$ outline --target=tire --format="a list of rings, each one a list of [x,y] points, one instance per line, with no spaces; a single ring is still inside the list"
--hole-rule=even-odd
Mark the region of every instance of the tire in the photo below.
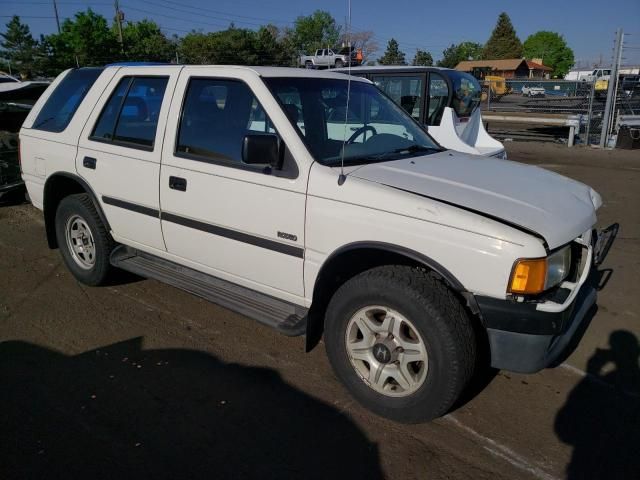
[[[94,286],[104,284],[112,270],[109,260],[110,255],[115,245],[114,241],[99,217],[95,206],[88,194],[77,194],[65,197],[60,203],[56,212],[55,221],[55,228],[58,245],[63,259],[67,267],[77,280],[87,285]],[[79,246],[75,249],[73,245]]]
[[[305,63],[305,68],[309,69],[313,69],[314,67],[312,61],[308,60]]]
[[[335,68],[342,68],[344,66],[344,62],[340,59],[336,59],[335,64]]]
[[[476,341],[472,325],[463,307],[450,290],[432,273],[406,266],[385,266],[368,270],[345,282],[330,300],[325,317],[325,344],[328,357],[336,375],[361,404],[376,414],[399,422],[412,423],[428,421],[443,415],[453,406],[472,376],[476,358]],[[360,326],[364,318],[385,333],[368,342]],[[426,351],[426,360],[408,364],[407,358],[419,358]],[[390,341],[384,326],[395,325],[389,330],[398,332]],[[378,372],[374,365],[383,366],[377,381],[371,372]],[[408,373],[401,382],[395,381],[400,371]],[[386,352],[378,346],[382,343],[388,348]],[[406,348],[393,347],[398,342]],[[367,345],[370,349],[353,347]]]

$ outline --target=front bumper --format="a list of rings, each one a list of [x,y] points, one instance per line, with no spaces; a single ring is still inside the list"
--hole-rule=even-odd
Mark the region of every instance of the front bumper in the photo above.
[[[603,261],[616,237],[619,225],[615,224],[594,235],[584,236],[586,255],[578,281],[574,283],[564,282],[562,286],[567,293],[561,303],[550,301],[535,303],[476,296],[476,300],[486,327],[491,353],[491,365],[496,368],[523,373],[533,373],[551,365],[563,355],[578,336],[591,308],[595,304],[597,295],[594,279],[597,265]]]

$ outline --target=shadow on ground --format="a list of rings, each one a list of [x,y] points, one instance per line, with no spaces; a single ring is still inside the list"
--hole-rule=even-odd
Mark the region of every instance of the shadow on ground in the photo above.
[[[640,369],[638,364],[640,349],[637,338],[629,331],[619,330],[612,333],[609,340],[610,349],[597,349],[588,362],[588,374],[571,392],[566,403],[556,416],[555,429],[558,436],[563,442],[573,446],[572,458],[566,472],[568,480],[603,479],[640,479]]]
[[[0,470],[3,479],[20,478],[155,478],[240,478],[278,479],[295,478],[382,478],[377,448],[343,413],[287,385],[273,370],[224,363],[205,353],[189,350],[142,350],[139,338],[70,357],[32,344],[14,341],[0,344]]]

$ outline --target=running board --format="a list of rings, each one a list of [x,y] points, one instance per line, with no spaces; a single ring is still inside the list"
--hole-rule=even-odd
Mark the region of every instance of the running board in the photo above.
[[[109,262],[115,267],[128,271],[146,278],[152,278],[186,291],[233,311],[251,318],[263,324],[271,327],[288,336],[297,336],[305,334],[308,309],[238,285],[155,256],[121,245],[112,252]]]

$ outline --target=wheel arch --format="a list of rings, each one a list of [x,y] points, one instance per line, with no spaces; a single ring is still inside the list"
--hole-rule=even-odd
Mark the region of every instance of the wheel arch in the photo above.
[[[368,241],[361,241],[352,243],[341,247],[332,253],[324,262],[315,280],[311,307],[308,314],[307,324],[306,347],[307,352],[313,349],[321,339],[324,328],[324,314],[329,301],[333,294],[344,282],[368,269],[385,265],[406,265],[424,268],[437,274],[449,289],[454,292],[473,315],[479,316],[480,312],[474,297],[451,272],[439,263],[426,255],[405,247],[384,242]]]
[[[58,206],[63,199],[69,195],[85,193],[89,195],[107,231],[111,231],[108,221],[94,192],[87,182],[79,176],[66,172],[56,172],[48,177],[45,183],[43,197],[43,207],[46,235],[49,248],[53,249],[58,248],[58,244],[55,229],[55,217]]]

